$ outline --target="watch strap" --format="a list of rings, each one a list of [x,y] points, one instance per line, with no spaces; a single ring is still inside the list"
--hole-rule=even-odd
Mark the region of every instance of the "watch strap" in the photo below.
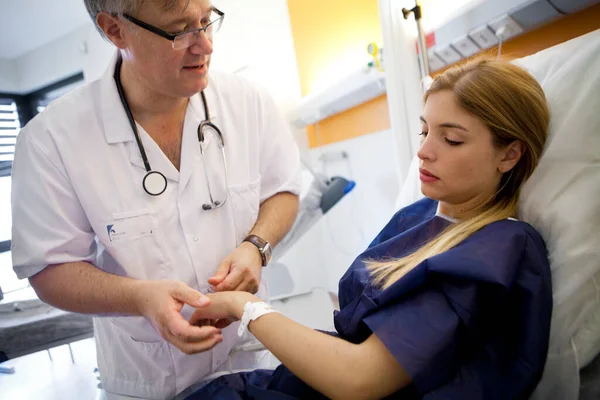
[[[249,242],[255,245],[258,249],[261,255],[262,261],[262,266],[265,267],[270,262],[271,258],[271,254],[272,250],[269,242],[263,239],[256,235],[248,235],[244,240],[244,242]]]

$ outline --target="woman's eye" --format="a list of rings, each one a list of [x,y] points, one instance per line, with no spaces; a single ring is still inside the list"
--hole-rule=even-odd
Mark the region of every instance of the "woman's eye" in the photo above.
[[[419,136],[421,136],[426,137],[428,134],[428,132],[423,132],[425,131],[421,132],[420,131]]]
[[[447,139],[445,139],[448,144],[452,146],[457,146],[463,144],[463,142],[453,141],[446,138]]]

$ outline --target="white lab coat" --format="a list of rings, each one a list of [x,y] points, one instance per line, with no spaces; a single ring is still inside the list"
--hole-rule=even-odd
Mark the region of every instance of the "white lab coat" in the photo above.
[[[206,94],[212,121],[224,134],[229,180],[229,199],[223,207],[208,212],[201,209],[208,197],[196,129],[205,116],[200,95],[193,96],[187,109],[183,132],[180,171],[176,169],[146,132],[138,126],[152,169],[162,172],[169,182],[166,192],[157,197],[148,196],[140,185],[146,172],[113,79],[116,56],[102,78],[60,98],[34,119],[19,134],[13,168],[12,208],[13,214],[12,252],[14,269],[20,278],[30,277],[51,264],[79,261],[87,261],[111,273],[139,279],[175,279],[203,292],[221,260],[243,240],[255,223],[261,202],[281,191],[299,192],[299,153],[288,128],[271,99],[235,75],[210,73]],[[237,323],[224,330],[222,342],[209,352],[188,356],[163,340],[143,317],[99,317],[94,320],[100,374],[106,391],[113,393],[152,399],[170,398],[197,381],[223,370],[231,348],[242,341],[236,335]],[[208,136],[207,168],[216,199],[224,192],[224,169],[215,138]],[[238,359],[234,369],[253,368],[253,356]],[[192,307],[184,307],[183,316],[191,316]],[[259,296],[266,296],[265,284],[261,284]]]

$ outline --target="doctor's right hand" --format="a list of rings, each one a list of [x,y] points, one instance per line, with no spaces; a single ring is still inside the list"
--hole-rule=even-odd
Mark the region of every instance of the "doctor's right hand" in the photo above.
[[[146,281],[140,280],[134,295],[134,300],[141,315],[145,317],[162,337],[186,354],[194,354],[209,350],[223,340],[220,329],[213,326],[193,326],[180,314],[185,303],[195,308],[201,308],[210,304],[210,299],[199,292],[181,282],[164,280]]]

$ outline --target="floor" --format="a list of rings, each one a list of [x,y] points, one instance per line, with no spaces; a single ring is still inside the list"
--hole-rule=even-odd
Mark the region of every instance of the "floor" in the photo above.
[[[3,399],[25,399],[53,400],[76,399],[96,399],[100,394],[98,387],[97,375],[94,371],[96,364],[96,350],[93,338],[71,343],[73,361],[69,350],[69,346],[65,345],[13,359],[2,363],[2,367],[14,367],[14,374],[0,374],[0,386]]]

